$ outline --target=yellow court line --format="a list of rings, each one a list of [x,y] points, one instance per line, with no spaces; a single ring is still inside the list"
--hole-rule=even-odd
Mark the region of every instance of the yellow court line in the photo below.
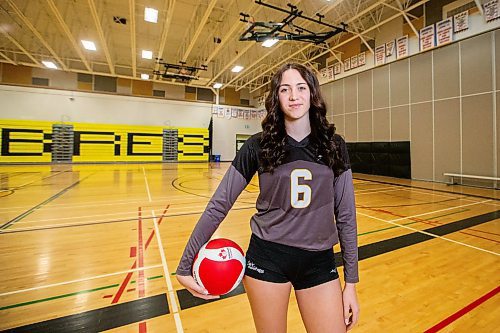
[[[159,264],[156,265],[139,268],[122,271],[106,274],[95,276],[62,282],[53,284],[24,289],[8,292],[0,294],[0,297],[16,294],[43,289],[64,285],[72,284],[75,283],[88,281],[103,278],[113,276],[127,273],[151,269],[163,266]]]

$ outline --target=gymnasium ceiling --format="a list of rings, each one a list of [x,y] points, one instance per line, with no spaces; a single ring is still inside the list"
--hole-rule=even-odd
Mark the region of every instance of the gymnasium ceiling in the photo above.
[[[267,85],[274,68],[287,61],[296,61],[313,65],[326,55],[340,57],[339,47],[354,38],[366,45],[373,39],[379,26],[397,17],[412,20],[411,10],[419,7],[430,0],[290,0],[305,16],[317,18],[316,13],[324,15],[323,21],[336,26],[343,22],[348,24],[348,32],[329,38],[328,46],[294,41],[280,41],[269,49],[254,41],[237,41],[249,24],[240,21],[240,12],[248,14],[256,21],[270,21],[279,22],[285,18],[286,14],[256,3],[252,0],[0,0],[0,62],[44,68],[42,61],[52,61],[58,69],[73,72],[137,79],[143,74],[150,74],[150,80],[162,81],[152,73],[157,67],[155,58],[161,58],[166,62],[176,64],[184,60],[188,66],[208,65],[208,71],[198,71],[199,80],[191,80],[189,85],[211,87],[216,82],[239,89],[248,88],[252,93]],[[297,17],[295,24],[315,32],[325,32],[327,27]],[[152,23],[144,21],[145,7],[158,9],[158,23]],[[265,3],[286,9],[288,1],[266,0]],[[85,50],[80,40],[94,41],[96,51]],[[152,50],[153,59],[142,59],[142,50]],[[243,70],[237,74],[230,71],[236,65],[244,66]],[[114,17],[126,18],[126,24],[116,23]],[[186,84],[169,78],[168,83]]]

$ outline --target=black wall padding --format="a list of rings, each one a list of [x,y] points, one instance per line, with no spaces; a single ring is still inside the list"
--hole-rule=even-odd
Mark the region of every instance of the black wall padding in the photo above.
[[[353,172],[394,177],[411,179],[410,141],[405,141],[403,142],[369,142],[347,143],[349,155]]]

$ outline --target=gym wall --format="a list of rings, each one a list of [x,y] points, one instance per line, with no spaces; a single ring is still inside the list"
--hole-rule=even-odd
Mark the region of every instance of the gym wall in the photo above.
[[[322,86],[322,90],[327,99],[329,116],[348,143],[365,142],[411,142],[411,178],[434,181],[446,181],[443,172],[449,172],[489,176],[497,176],[500,169],[500,138],[498,134],[500,127],[500,112],[496,112],[500,101],[499,87],[500,81],[500,31],[497,29],[438,48],[337,80]]]

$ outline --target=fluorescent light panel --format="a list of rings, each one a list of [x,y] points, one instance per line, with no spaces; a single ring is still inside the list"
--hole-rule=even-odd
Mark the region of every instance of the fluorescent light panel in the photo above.
[[[215,83],[213,86],[213,88],[218,89],[222,87],[222,83]]]
[[[142,50],[142,58],[147,59],[152,59],[152,51],[146,50]]]
[[[57,66],[51,61],[42,61],[43,64],[47,67],[53,69],[57,69]]]
[[[143,74],[145,73],[141,74],[141,79],[146,80],[150,79],[149,78],[149,74]]]
[[[231,71],[235,73],[241,72],[240,71],[244,68],[241,66],[237,65],[233,67]]]
[[[144,19],[148,22],[157,23],[158,17],[158,10],[157,10],[153,8],[145,7]]]
[[[81,40],[81,42],[83,45],[85,49],[93,51],[96,51],[96,47],[94,43],[95,42],[85,40]]]
[[[263,47],[269,47],[267,48],[271,47],[278,42],[278,39],[266,39],[262,44]]]

